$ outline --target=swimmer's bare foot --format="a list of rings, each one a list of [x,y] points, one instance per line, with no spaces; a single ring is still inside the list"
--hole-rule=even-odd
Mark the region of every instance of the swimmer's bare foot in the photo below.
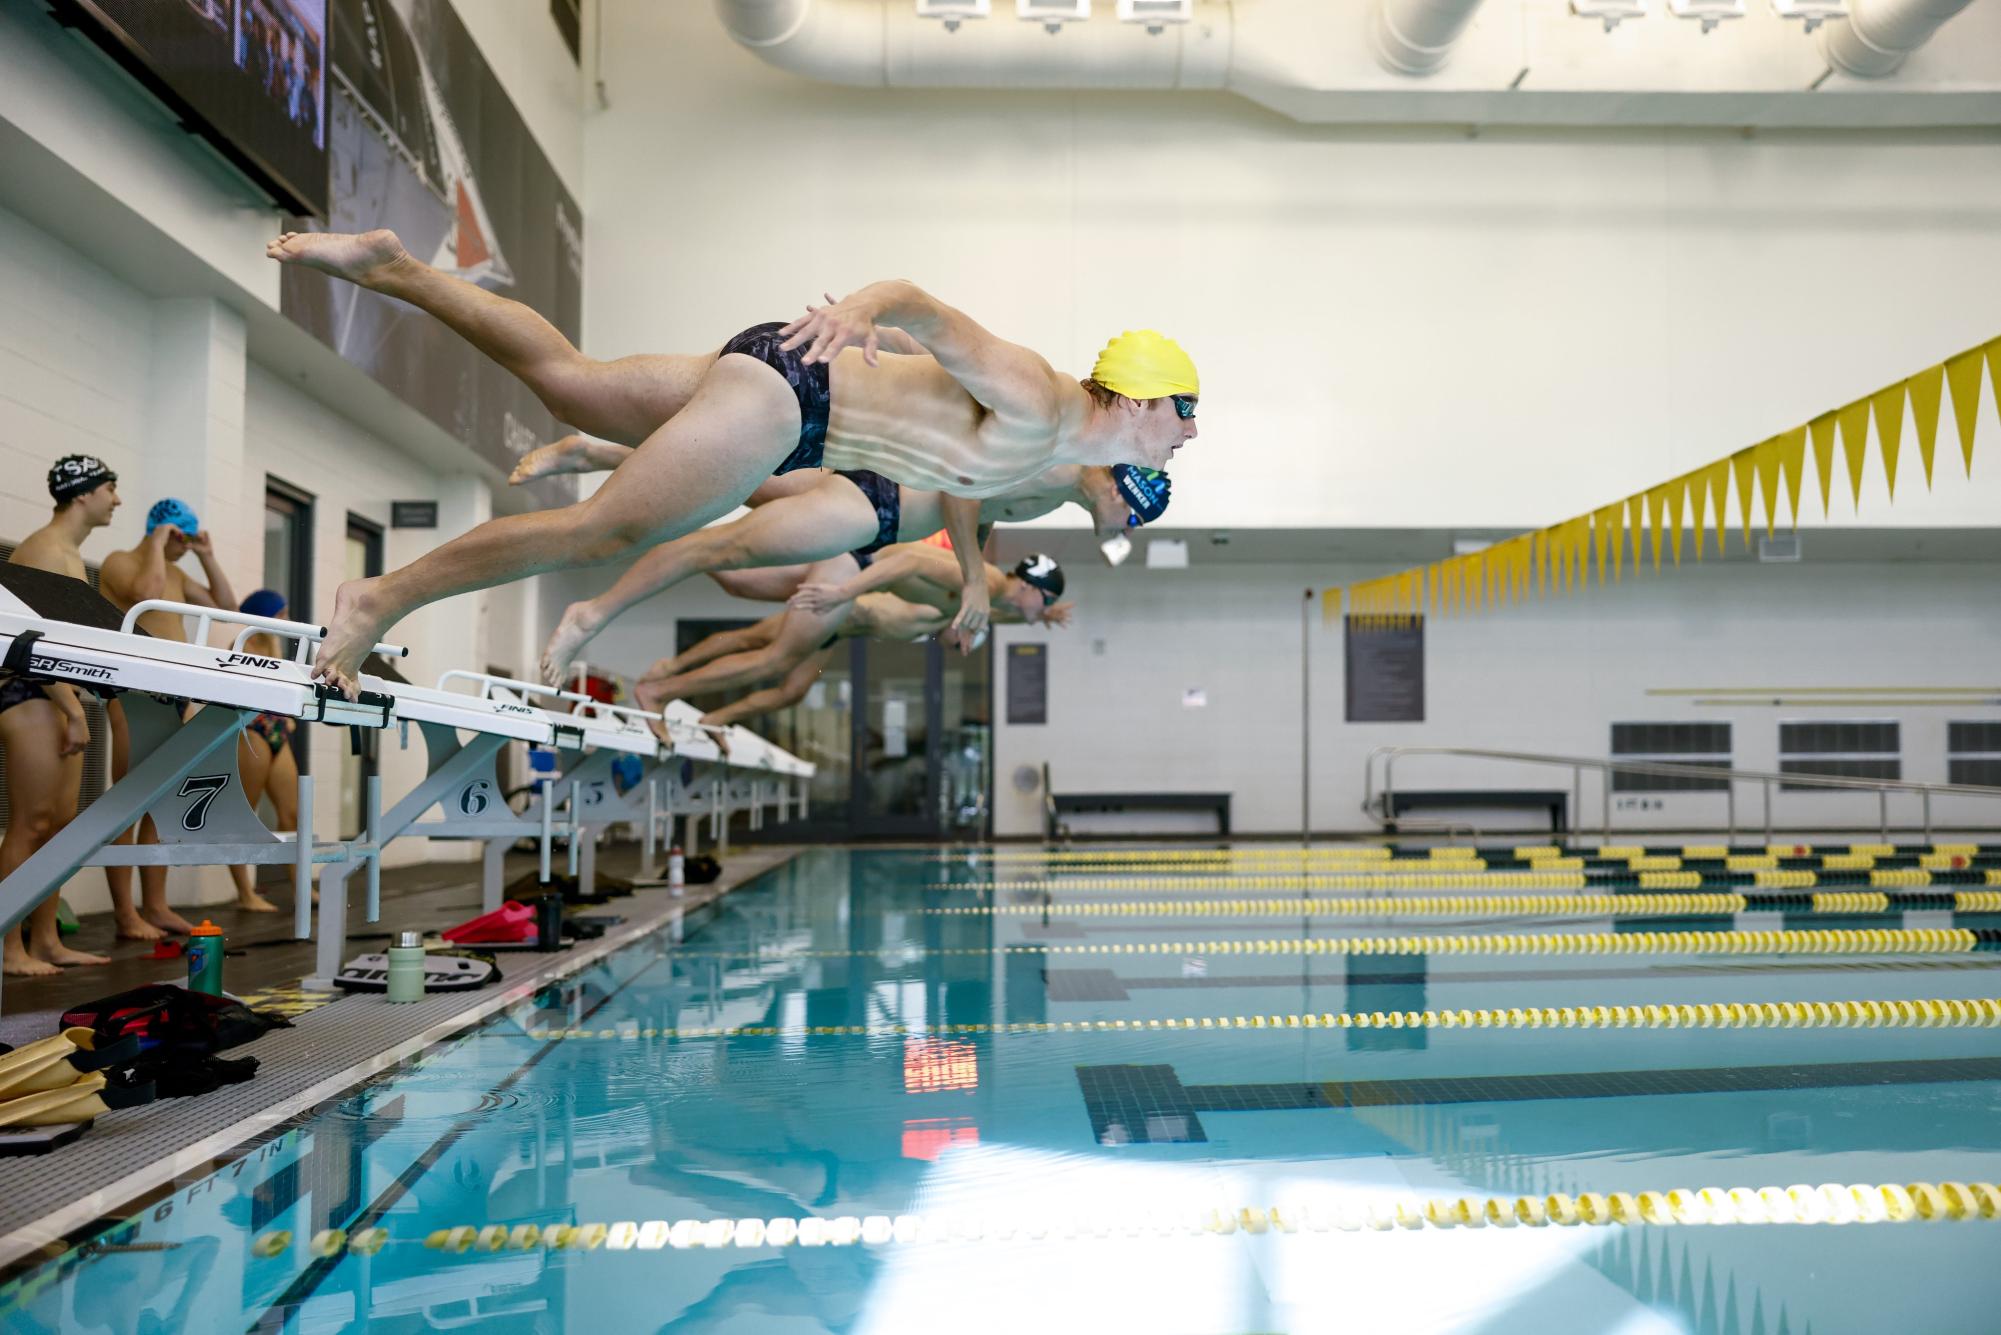
[[[169,935],[187,935],[193,931],[193,924],[169,907],[162,905],[157,907],[147,906],[142,910],[145,920],[154,927]]]
[[[357,234],[285,232],[267,246],[267,257],[283,263],[301,264],[366,287],[373,287],[397,267],[410,261],[397,235],[385,228]]]
[[[119,940],[127,940],[149,943],[164,939],[167,933],[149,923],[136,911],[128,910],[116,915],[116,935]]]
[[[592,441],[580,434],[572,434],[533,450],[522,457],[510,475],[509,484],[516,485],[542,477],[598,471],[600,466],[590,458]]]
[[[102,966],[112,963],[110,957],[74,950],[58,941],[52,944],[37,942],[32,951],[34,957],[52,965],[60,967],[79,966]]]
[[[378,641],[381,624],[380,577],[343,582],[337,589],[334,612],[328,624],[328,632],[315,658],[312,675],[353,700],[358,698],[360,665]]]
[[[281,911],[278,906],[253,890],[246,894],[240,891],[235,906],[238,911],[258,913],[273,913]]]
[[[565,683],[576,655],[602,628],[603,623],[592,600],[584,600],[568,605],[541,656],[540,667],[543,684],[557,688]]]
[[[60,975],[61,969],[55,965],[35,957],[22,945],[19,930],[6,934],[4,950],[0,950],[0,972],[8,976],[23,977],[43,977]]]

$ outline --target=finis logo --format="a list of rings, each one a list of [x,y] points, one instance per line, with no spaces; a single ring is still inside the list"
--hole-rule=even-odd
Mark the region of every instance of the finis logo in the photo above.
[[[231,653],[218,658],[218,666],[223,667],[242,666],[251,667],[266,671],[277,671],[281,666],[280,660],[260,656],[238,653]]]

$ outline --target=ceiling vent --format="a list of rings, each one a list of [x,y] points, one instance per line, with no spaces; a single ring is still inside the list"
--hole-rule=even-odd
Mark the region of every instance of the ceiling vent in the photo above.
[[[1700,21],[1703,34],[1711,32],[1723,21],[1742,19],[1745,14],[1744,0],[1668,0],[1670,10],[1676,17]]]
[[[1091,18],[1092,0],[1016,0],[1017,14],[1021,20],[1040,23],[1051,33],[1058,33],[1066,23],[1087,22]]]
[[[1193,20],[1193,0],[1117,0],[1117,16],[1120,22],[1144,24],[1149,33],[1160,34],[1168,24],[1184,24]]]
[[[1847,17],[1848,7],[1844,0],[1771,0],[1774,13],[1783,20],[1803,20],[1803,32],[1811,33],[1823,22]]]
[[[916,0],[916,13],[919,18],[941,20],[947,32],[956,31],[965,19],[985,19],[990,17],[991,0]]]
[[[1605,31],[1609,33],[1623,20],[1644,18],[1647,14],[1646,0],[1571,0],[1570,6],[1573,13],[1581,17],[1592,18],[1602,21]]]

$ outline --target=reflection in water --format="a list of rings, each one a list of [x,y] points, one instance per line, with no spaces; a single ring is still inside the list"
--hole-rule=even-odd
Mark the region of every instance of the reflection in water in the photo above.
[[[1327,1200],[1394,1206],[1397,1199],[1832,1182],[2001,1179],[2001,1057],[1991,1030],[1315,1030],[1062,1032],[1063,1022],[1491,1006],[1995,995],[1996,971],[1961,961],[1831,962],[1630,958],[1080,954],[1060,947],[1189,938],[1185,924],[1126,918],[939,916],[916,909],[988,903],[976,871],[919,854],[825,852],[804,857],[726,903],[678,948],[663,935],[636,945],[352,1093],[0,1290],[0,1321],[14,1331],[281,1330],[718,1331],[1253,1330],[1521,1328],[1737,1331],[1903,1329],[1920,1302],[1933,1329],[1976,1329],[2001,1288],[1984,1262],[2000,1223],[1835,1229],[1325,1229]],[[549,1247],[568,1225],[918,1215],[950,1239],[913,1245],[682,1247],[657,1231],[630,1250]],[[1304,1228],[1189,1232],[1197,1212],[1275,1205]],[[692,1026],[771,1026],[774,1035],[718,1040],[662,1036]],[[1241,930],[1219,918],[1202,934],[1272,936],[1269,918]],[[378,1250],[344,1245],[380,1227]]]

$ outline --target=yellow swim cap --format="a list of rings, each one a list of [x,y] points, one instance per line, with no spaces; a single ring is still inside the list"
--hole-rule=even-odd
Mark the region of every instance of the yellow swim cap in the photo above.
[[[1193,361],[1174,341],[1153,330],[1126,331],[1109,343],[1099,355],[1090,378],[1116,393],[1137,400],[1155,399],[1177,394],[1199,395],[1199,380]]]

